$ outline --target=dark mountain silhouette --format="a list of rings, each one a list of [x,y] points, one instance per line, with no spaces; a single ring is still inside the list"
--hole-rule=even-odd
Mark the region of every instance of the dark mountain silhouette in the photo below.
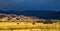
[[[0,10],[0,13],[12,14],[22,15],[29,16],[35,16],[42,19],[60,19],[60,11],[56,12],[57,11],[53,11],[41,10],[37,10],[39,11],[35,10],[31,10],[21,11],[16,11],[12,10],[8,11],[4,11]]]

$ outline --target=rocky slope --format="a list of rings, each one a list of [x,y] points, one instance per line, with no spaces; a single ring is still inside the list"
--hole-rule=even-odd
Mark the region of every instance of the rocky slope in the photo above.
[[[40,20],[39,18],[32,16],[27,16],[21,15],[9,14],[0,14],[0,21],[42,21],[42,19]]]

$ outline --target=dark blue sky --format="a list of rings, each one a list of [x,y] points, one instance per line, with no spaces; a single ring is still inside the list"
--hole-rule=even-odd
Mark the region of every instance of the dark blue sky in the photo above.
[[[60,1],[58,0],[0,0],[0,9],[3,10],[7,10],[5,11],[10,10],[49,10],[60,11]]]

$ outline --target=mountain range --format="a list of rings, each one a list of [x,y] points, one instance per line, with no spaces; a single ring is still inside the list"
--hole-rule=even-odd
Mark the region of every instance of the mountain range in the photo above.
[[[0,13],[11,14],[23,15],[28,16],[33,16],[37,17],[41,19],[60,19],[60,11],[56,11],[58,12],[54,11],[40,10],[27,10],[23,11],[17,10],[13,11],[15,10],[5,11],[0,10]]]

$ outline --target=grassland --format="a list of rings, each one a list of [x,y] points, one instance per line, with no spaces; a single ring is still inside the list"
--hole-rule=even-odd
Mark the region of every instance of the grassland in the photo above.
[[[35,22],[35,24],[33,24],[34,22],[0,22],[0,31],[5,31],[3,30],[10,31],[60,31],[60,24],[58,23],[49,24],[37,23]]]

